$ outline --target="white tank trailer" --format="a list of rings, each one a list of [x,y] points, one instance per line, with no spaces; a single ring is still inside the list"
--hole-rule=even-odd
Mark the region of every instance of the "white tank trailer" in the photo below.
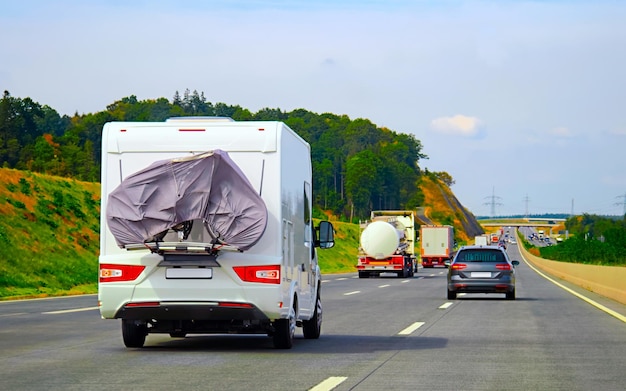
[[[360,278],[367,278],[373,276],[378,276],[382,273],[394,273],[401,278],[413,276],[417,269],[417,265],[414,253],[415,225],[413,211],[372,211],[370,221],[361,224],[362,230],[361,234],[357,269]]]

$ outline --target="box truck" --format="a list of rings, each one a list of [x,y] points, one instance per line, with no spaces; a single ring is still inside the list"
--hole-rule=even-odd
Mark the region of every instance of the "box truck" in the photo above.
[[[491,240],[489,239],[487,235],[479,235],[475,236],[475,245],[480,245],[485,246],[489,244],[490,244]]]
[[[225,118],[183,118],[158,122],[111,122],[104,125],[102,136],[101,221],[98,303],[102,319],[121,319],[123,342],[128,347],[142,347],[150,333],[161,333],[180,338],[189,334],[224,333],[268,334],[276,348],[291,348],[296,328],[302,326],[304,338],[315,339],[320,337],[322,319],[321,276],[315,247],[328,248],[334,245],[333,226],[324,220],[314,228],[312,217],[312,171],[309,145],[283,122],[240,122]]]
[[[446,225],[422,225],[420,231],[421,252],[420,253],[422,266],[425,268],[431,268],[438,265],[447,267],[447,262],[450,262],[454,255],[454,231],[452,226]]]

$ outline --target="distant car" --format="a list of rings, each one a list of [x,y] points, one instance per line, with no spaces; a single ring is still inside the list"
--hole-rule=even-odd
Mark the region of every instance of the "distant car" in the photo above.
[[[504,293],[507,300],[515,300],[516,295],[515,286],[515,267],[520,264],[518,260],[510,261],[504,249],[497,247],[465,246],[458,250],[448,269],[447,284],[447,296],[449,300],[456,299],[458,293]]]

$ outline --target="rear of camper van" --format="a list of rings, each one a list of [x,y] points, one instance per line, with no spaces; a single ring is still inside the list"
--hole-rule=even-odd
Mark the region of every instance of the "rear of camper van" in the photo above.
[[[142,347],[148,334],[161,333],[180,338],[191,334],[222,333],[266,334],[272,337],[276,348],[292,347],[296,326],[302,326],[305,338],[318,338],[321,330],[322,310],[320,292],[321,276],[314,247],[328,248],[333,246],[333,227],[327,221],[314,228],[312,218],[312,172],[309,145],[282,122],[239,122],[224,118],[183,117],[160,122],[111,122],[104,125],[102,137],[102,191],[98,297],[101,316],[106,319],[121,319],[123,340],[127,347]]]

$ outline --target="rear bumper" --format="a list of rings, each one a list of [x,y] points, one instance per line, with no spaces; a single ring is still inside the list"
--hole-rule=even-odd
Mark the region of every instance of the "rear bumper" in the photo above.
[[[130,303],[122,307],[116,314],[116,318],[121,318],[139,324],[146,325],[146,333],[167,333],[182,336],[189,334],[222,334],[226,333],[239,334],[270,334],[274,332],[273,321],[269,319],[255,306],[245,307],[247,303],[227,303],[225,307],[214,303],[204,302],[188,303],[162,302],[157,305],[153,303],[140,306],[136,303]]]
[[[161,302],[157,303],[148,303],[144,305],[140,303],[128,303],[120,308],[115,315],[115,318],[130,319],[185,320],[268,320],[268,317],[258,308],[248,303],[200,302],[191,302],[187,303],[175,302]]]
[[[450,258],[422,258],[421,262],[423,267],[440,266],[446,266],[445,262],[450,260]]]
[[[395,265],[373,266],[367,266],[363,265],[363,266],[359,265],[358,267],[357,265],[357,271],[381,272],[394,271],[402,271],[404,266],[402,265]]]
[[[469,281],[457,281],[448,283],[448,291],[460,293],[500,293],[513,292],[515,289],[515,284],[510,282],[491,282]]]

